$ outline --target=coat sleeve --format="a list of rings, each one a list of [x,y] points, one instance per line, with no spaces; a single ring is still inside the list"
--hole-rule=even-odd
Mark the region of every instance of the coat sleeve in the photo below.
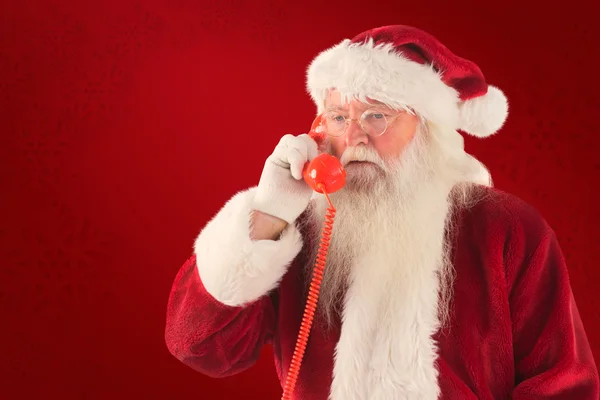
[[[545,221],[536,221],[535,225],[542,226],[532,232],[520,234],[523,240],[512,249],[521,254],[511,271],[510,299],[513,324],[513,343],[515,362],[515,387],[512,400],[541,399],[566,400],[570,399],[587,400],[599,400],[599,381],[597,367],[571,290],[567,268],[559,243],[553,231],[546,225]]]
[[[180,269],[173,283],[167,307],[165,338],[167,346],[172,355],[193,369],[211,377],[226,377],[244,371],[256,362],[264,345],[270,341],[276,324],[277,314],[277,285],[302,247],[301,235],[295,226],[289,225],[278,240],[251,241],[250,236],[250,206],[254,190],[250,190],[235,195],[204,228],[195,242],[194,253]]]

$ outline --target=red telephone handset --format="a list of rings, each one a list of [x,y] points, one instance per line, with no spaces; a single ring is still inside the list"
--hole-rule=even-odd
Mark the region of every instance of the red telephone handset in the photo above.
[[[311,161],[305,165],[303,172],[304,179],[313,190],[319,193],[326,193],[330,194],[336,192],[344,186],[345,182],[346,173],[340,161],[335,157],[326,153],[322,153]],[[325,137],[322,124],[322,117],[320,114],[314,121],[309,132],[309,136],[315,140],[320,147]]]
[[[332,228],[336,210],[330,200],[328,194],[333,193],[341,189],[345,184],[346,173],[340,161],[335,157],[326,153],[322,153],[304,166],[303,173],[304,180],[314,190],[325,195],[329,204],[328,212],[326,215],[317,258],[315,265],[299,334],[284,388],[282,400],[290,400],[299,374],[300,367],[310,332],[318,300],[320,287],[323,276]],[[313,122],[309,134],[320,147],[325,137],[322,125],[322,117],[318,116]]]

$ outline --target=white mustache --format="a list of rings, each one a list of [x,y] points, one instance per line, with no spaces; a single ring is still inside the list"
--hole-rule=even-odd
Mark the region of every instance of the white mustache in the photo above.
[[[348,147],[341,156],[340,161],[344,166],[353,161],[371,162],[377,165],[383,169],[387,168],[386,167],[385,163],[377,153],[377,152],[372,149],[362,146],[358,146],[354,147]]]

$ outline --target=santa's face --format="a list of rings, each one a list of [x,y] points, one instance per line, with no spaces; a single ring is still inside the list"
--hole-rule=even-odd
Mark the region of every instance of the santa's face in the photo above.
[[[340,159],[347,172],[347,190],[369,190],[374,180],[383,176],[387,170],[397,163],[403,152],[415,135],[419,121],[418,117],[412,113],[402,110],[395,110],[371,99],[370,104],[354,100],[348,103],[342,102],[342,96],[337,90],[331,90],[328,95],[325,104],[326,117],[324,121],[325,128],[332,132],[336,128],[335,136],[328,135],[328,152]]]

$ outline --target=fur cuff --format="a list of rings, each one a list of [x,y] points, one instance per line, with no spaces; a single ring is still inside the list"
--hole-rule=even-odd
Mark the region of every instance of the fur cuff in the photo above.
[[[200,277],[206,289],[215,299],[229,306],[240,306],[255,301],[275,288],[302,247],[302,236],[294,224],[289,224],[283,232],[279,240],[275,241],[268,240],[254,241],[250,240],[250,218],[252,209],[251,205],[257,188],[252,188],[238,193],[230,199],[205,227],[195,241],[194,248]]]

